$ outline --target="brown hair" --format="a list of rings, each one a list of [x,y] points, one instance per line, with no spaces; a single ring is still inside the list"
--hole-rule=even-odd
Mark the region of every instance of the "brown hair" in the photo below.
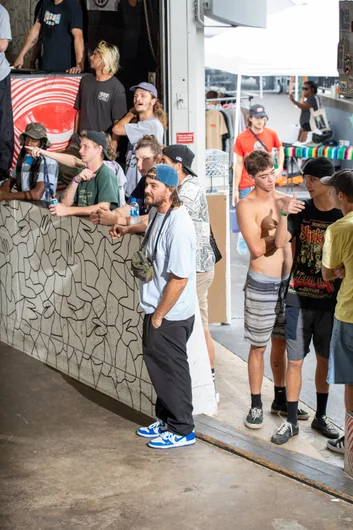
[[[250,128],[251,128],[252,124],[252,119],[253,117],[248,115],[246,122],[247,123],[247,127]],[[268,120],[265,116],[265,127],[266,125]]]
[[[136,145],[135,152],[140,149],[143,148],[150,148],[153,154],[154,160],[158,157],[162,157],[163,153],[163,147],[158,141],[154,135],[145,135],[138,141]]]
[[[153,111],[154,111],[154,115],[161,123],[165,131],[168,127],[168,120],[167,115],[162,106],[162,105],[158,99],[157,99],[156,103],[155,103]],[[156,97],[151,93],[154,99]]]
[[[116,156],[116,154],[112,144],[112,139],[110,134],[103,132],[105,131],[99,131],[105,136],[106,140],[106,150],[110,161],[114,161]],[[88,131],[84,130],[80,132],[80,138],[86,138],[90,140],[96,147],[103,147],[98,144],[97,145],[94,141],[87,137],[87,132]],[[104,159],[104,154],[102,149],[102,159]]]
[[[272,155],[266,151],[262,150],[258,150],[252,152],[244,158],[244,166],[246,170],[251,177],[255,177],[258,173],[270,168],[274,168],[274,161]]]
[[[218,97],[218,93],[216,91],[212,90],[211,90],[206,93],[206,99],[217,99]]]
[[[183,201],[180,198],[177,189],[169,186],[165,186],[172,191],[170,198],[172,208],[179,207],[183,205]]]
[[[345,194],[347,199],[347,203],[353,203],[353,171],[350,169],[344,169],[336,172],[334,174],[331,178],[332,186],[334,187],[337,194],[340,192]]]

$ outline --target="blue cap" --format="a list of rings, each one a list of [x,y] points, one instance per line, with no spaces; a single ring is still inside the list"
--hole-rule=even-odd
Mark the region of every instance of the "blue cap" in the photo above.
[[[152,167],[147,173],[146,177],[154,178],[168,186],[172,187],[177,188],[178,184],[178,175],[176,170],[172,167],[166,164],[159,164]],[[154,170],[156,175],[150,175],[148,174]]]
[[[158,97],[158,95],[156,87],[152,84],[147,82],[142,82],[137,85],[131,87],[130,90],[130,91],[135,92],[136,90],[136,89],[140,88],[147,91],[151,92],[157,99]]]

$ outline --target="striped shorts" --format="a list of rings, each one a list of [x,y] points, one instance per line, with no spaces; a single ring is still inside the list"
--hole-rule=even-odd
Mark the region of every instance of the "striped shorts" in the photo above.
[[[262,347],[267,345],[271,337],[285,340],[285,305],[284,300],[289,276],[281,278],[276,278],[265,275],[249,270],[244,288],[244,338],[256,347]]]

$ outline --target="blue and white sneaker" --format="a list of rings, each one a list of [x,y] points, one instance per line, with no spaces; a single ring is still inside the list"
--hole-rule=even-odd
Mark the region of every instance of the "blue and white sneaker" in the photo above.
[[[166,431],[161,433],[159,437],[152,440],[147,444],[150,447],[156,449],[165,449],[176,448],[195,444],[196,438],[193,430],[189,435],[185,436],[180,436],[170,431]]]
[[[166,432],[168,427],[167,427],[166,423],[165,423],[161,421],[156,421],[156,422],[152,424],[147,427],[140,427],[137,431],[137,435],[141,437],[148,438],[156,438],[160,436],[162,432]]]

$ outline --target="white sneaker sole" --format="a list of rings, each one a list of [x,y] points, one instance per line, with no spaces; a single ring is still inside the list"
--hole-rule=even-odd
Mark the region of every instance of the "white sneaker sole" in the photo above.
[[[344,449],[335,447],[328,443],[327,442],[326,446],[329,450],[338,454],[340,454],[344,455],[345,451]]]
[[[244,424],[247,428],[255,430],[259,429],[263,427],[263,423],[259,424],[252,424],[248,423],[245,419],[244,422]]]
[[[168,449],[179,448],[195,444],[196,440],[197,439],[194,439],[180,444],[166,445],[154,446],[156,445],[150,445],[150,443],[147,444],[150,448],[155,449]]]

